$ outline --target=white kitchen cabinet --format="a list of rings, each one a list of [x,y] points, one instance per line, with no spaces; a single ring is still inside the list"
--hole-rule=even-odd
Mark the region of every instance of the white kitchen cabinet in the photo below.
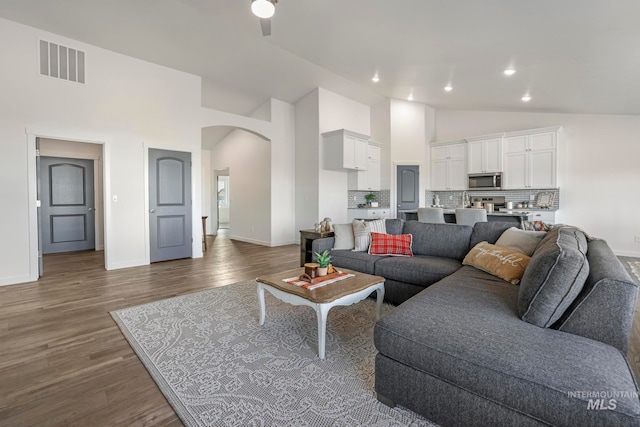
[[[468,139],[468,173],[503,172],[503,163],[502,136],[498,137],[477,140],[473,139]]]
[[[368,209],[364,208],[365,209],[348,209],[348,222],[351,222],[355,219],[374,219],[389,218],[390,212],[389,208],[372,208]]]
[[[323,134],[324,168],[334,170],[367,170],[368,166],[368,158],[367,154],[369,137],[365,135],[343,129],[324,133]]]
[[[542,221],[548,224],[555,224],[555,211],[531,211],[530,214],[530,220],[535,221]]]
[[[451,144],[432,146],[431,151],[431,190],[465,190],[467,187],[467,143],[454,143]]]
[[[380,147],[372,144],[369,144],[367,148],[367,169],[363,171],[354,171],[348,173],[348,190],[371,191],[380,191],[381,187],[380,182]]]
[[[504,140],[504,165],[503,188],[508,189],[539,188],[557,188],[557,155],[558,129],[532,133],[526,133],[506,134]]]

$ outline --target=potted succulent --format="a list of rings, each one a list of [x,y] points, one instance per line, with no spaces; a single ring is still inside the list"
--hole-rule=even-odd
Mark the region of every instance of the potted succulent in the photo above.
[[[375,194],[371,193],[367,194],[364,197],[367,202],[368,205],[371,206],[371,203],[375,200],[376,196]]]
[[[314,253],[316,257],[316,261],[319,265],[317,271],[319,276],[326,276],[332,258],[329,252],[329,250],[325,250],[322,254],[315,252]]]

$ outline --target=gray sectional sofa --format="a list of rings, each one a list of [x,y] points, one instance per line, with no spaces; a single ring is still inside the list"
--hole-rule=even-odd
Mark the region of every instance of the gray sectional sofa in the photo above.
[[[468,251],[481,241],[494,243],[511,224],[494,222],[478,223],[473,227],[450,224],[429,224],[395,219],[386,221],[387,234],[413,234],[413,257],[376,256],[345,250],[332,250],[333,265],[385,277],[385,299],[399,306],[378,321],[375,327],[374,340],[378,353],[376,357],[376,390],[378,399],[389,406],[402,405],[441,425],[502,425],[623,426],[640,425],[640,391],[625,356],[634,313],[638,288],[604,240],[590,239],[576,228],[564,226],[550,230],[536,248],[518,286],[461,263]],[[333,247],[333,238],[314,240],[313,250],[319,252]]]

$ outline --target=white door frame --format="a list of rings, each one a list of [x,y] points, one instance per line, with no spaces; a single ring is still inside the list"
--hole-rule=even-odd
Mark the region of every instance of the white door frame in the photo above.
[[[37,281],[39,278],[38,243],[37,194],[36,144],[36,138],[43,138],[95,144],[102,145],[103,175],[103,203],[104,209],[103,216],[104,228],[103,232],[105,264],[105,269],[110,270],[109,243],[111,235],[111,223],[110,206],[107,202],[107,196],[110,192],[110,147],[108,142],[96,140],[84,135],[73,135],[73,132],[62,132],[29,129],[25,129],[27,148],[28,199],[29,247],[29,281]]]

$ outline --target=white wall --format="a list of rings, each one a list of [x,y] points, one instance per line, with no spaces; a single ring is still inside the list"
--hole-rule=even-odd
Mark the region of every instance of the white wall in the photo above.
[[[211,153],[211,165],[213,169],[229,168],[229,178],[233,183],[233,192],[230,198],[230,227],[229,236],[234,239],[265,245],[271,245],[271,175],[270,165],[271,153],[270,142],[251,133],[243,130],[235,130],[214,147]]]
[[[366,135],[370,135],[370,107],[324,89],[319,88],[319,134],[339,129],[346,129]],[[334,223],[347,223],[347,216],[348,202],[347,198],[348,190],[348,176],[346,171],[337,171],[325,169],[323,164],[324,154],[321,134],[319,138],[319,146],[318,159],[320,163],[318,189],[319,210],[317,219],[314,223],[327,217],[331,218]]]
[[[579,226],[593,236],[606,239],[617,254],[640,257],[640,243],[634,242],[634,236],[640,235],[640,223],[637,218],[640,211],[640,126],[640,116],[590,115],[534,113],[518,113],[438,110],[436,114],[436,140],[448,140],[503,131],[513,131],[560,125],[563,129],[562,157],[560,163],[560,210],[558,214],[560,222]]]
[[[271,165],[271,189],[270,193],[271,199],[271,237],[270,241],[273,246],[297,243],[297,231],[294,227],[295,219],[295,106],[278,100],[271,99],[270,117],[272,122]],[[235,186],[235,180],[231,183]]]
[[[214,194],[216,190],[211,167],[211,151],[207,150],[202,150],[201,155],[201,171],[202,176],[201,191],[201,216],[207,216],[206,223],[207,234],[211,234],[215,232],[212,219],[212,204],[215,198]]]
[[[390,190],[390,199],[392,216],[397,216],[396,208],[397,206],[396,169],[398,165],[419,165],[419,205],[424,206],[424,191],[427,187],[430,174],[428,140],[434,133],[434,123],[435,111],[424,104],[394,99],[386,99],[372,107],[371,118],[372,138],[382,143],[382,159],[381,163],[382,171],[382,188],[385,188],[385,175],[387,186]]]
[[[319,220],[319,170],[320,166],[319,157],[319,90],[315,89],[295,104],[295,230],[311,229]]]
[[[39,137],[101,143],[105,145],[105,198],[111,200],[111,195],[118,195],[118,203],[109,202],[105,206],[105,224],[106,266],[110,269],[144,264],[148,262],[148,217],[146,191],[146,148],[151,146],[192,152],[193,167],[194,223],[200,219],[200,128],[197,122],[200,115],[200,78],[195,76],[131,58],[9,21],[0,18],[0,57],[11,58],[10,66],[0,67],[0,149],[3,166],[0,170],[0,198],[8,208],[0,209],[0,284],[17,283],[36,279],[37,275],[37,245],[35,211],[35,148],[30,145]],[[38,75],[38,38],[86,51],[86,85],[81,85]],[[194,226],[194,256],[200,256],[199,228]]]
[[[217,144],[211,151],[211,170],[229,167],[229,174],[233,187],[233,194],[230,201],[230,214],[231,224],[229,236],[235,239],[270,246],[275,246],[295,243],[294,219],[295,215],[295,179],[294,106],[275,99],[270,99],[252,113],[250,118],[223,114],[222,122],[235,124],[239,127]],[[206,123],[220,121],[218,111],[215,117],[211,116]],[[217,214],[213,211],[211,216],[215,220]]]
[[[373,140],[380,144],[381,151],[380,168],[380,175],[381,189],[390,189],[392,192],[396,190],[391,189],[391,172],[392,169],[390,160],[391,154],[390,140],[391,136],[391,115],[390,110],[391,106],[390,99],[388,98],[371,107],[371,136]]]

